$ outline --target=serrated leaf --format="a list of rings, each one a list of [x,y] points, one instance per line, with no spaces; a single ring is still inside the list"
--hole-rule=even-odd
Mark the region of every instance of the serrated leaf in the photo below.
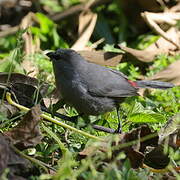
[[[131,114],[128,118],[129,121],[139,123],[156,123],[163,122],[165,121],[165,117],[161,114],[157,113],[133,113],[135,114]]]
[[[140,102],[136,102],[136,100],[133,105],[132,107],[131,105],[131,107],[128,114],[129,115],[131,116],[131,114],[139,113],[144,111],[144,107],[143,106]]]

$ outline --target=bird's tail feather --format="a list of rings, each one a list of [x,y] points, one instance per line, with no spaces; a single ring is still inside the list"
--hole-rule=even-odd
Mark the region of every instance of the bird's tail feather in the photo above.
[[[174,84],[166,82],[157,81],[153,81],[143,80],[141,81],[137,81],[135,82],[137,87],[140,88],[151,88],[162,89],[166,89],[174,87]]]

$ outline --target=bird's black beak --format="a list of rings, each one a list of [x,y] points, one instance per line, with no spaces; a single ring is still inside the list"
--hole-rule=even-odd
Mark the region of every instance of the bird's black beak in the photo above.
[[[46,54],[51,60],[56,58],[54,57],[56,56],[54,52],[49,52]]]

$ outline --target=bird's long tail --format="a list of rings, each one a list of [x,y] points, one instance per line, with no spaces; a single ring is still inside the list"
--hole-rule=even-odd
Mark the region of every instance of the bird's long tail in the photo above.
[[[171,83],[158,81],[153,81],[144,80],[140,81],[136,81],[134,82],[137,88],[151,88],[162,89],[166,89],[174,87],[175,85]]]

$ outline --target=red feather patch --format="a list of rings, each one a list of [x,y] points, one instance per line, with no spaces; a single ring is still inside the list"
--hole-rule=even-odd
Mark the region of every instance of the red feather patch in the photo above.
[[[128,81],[133,87],[137,87],[137,83],[133,81],[129,80]]]

